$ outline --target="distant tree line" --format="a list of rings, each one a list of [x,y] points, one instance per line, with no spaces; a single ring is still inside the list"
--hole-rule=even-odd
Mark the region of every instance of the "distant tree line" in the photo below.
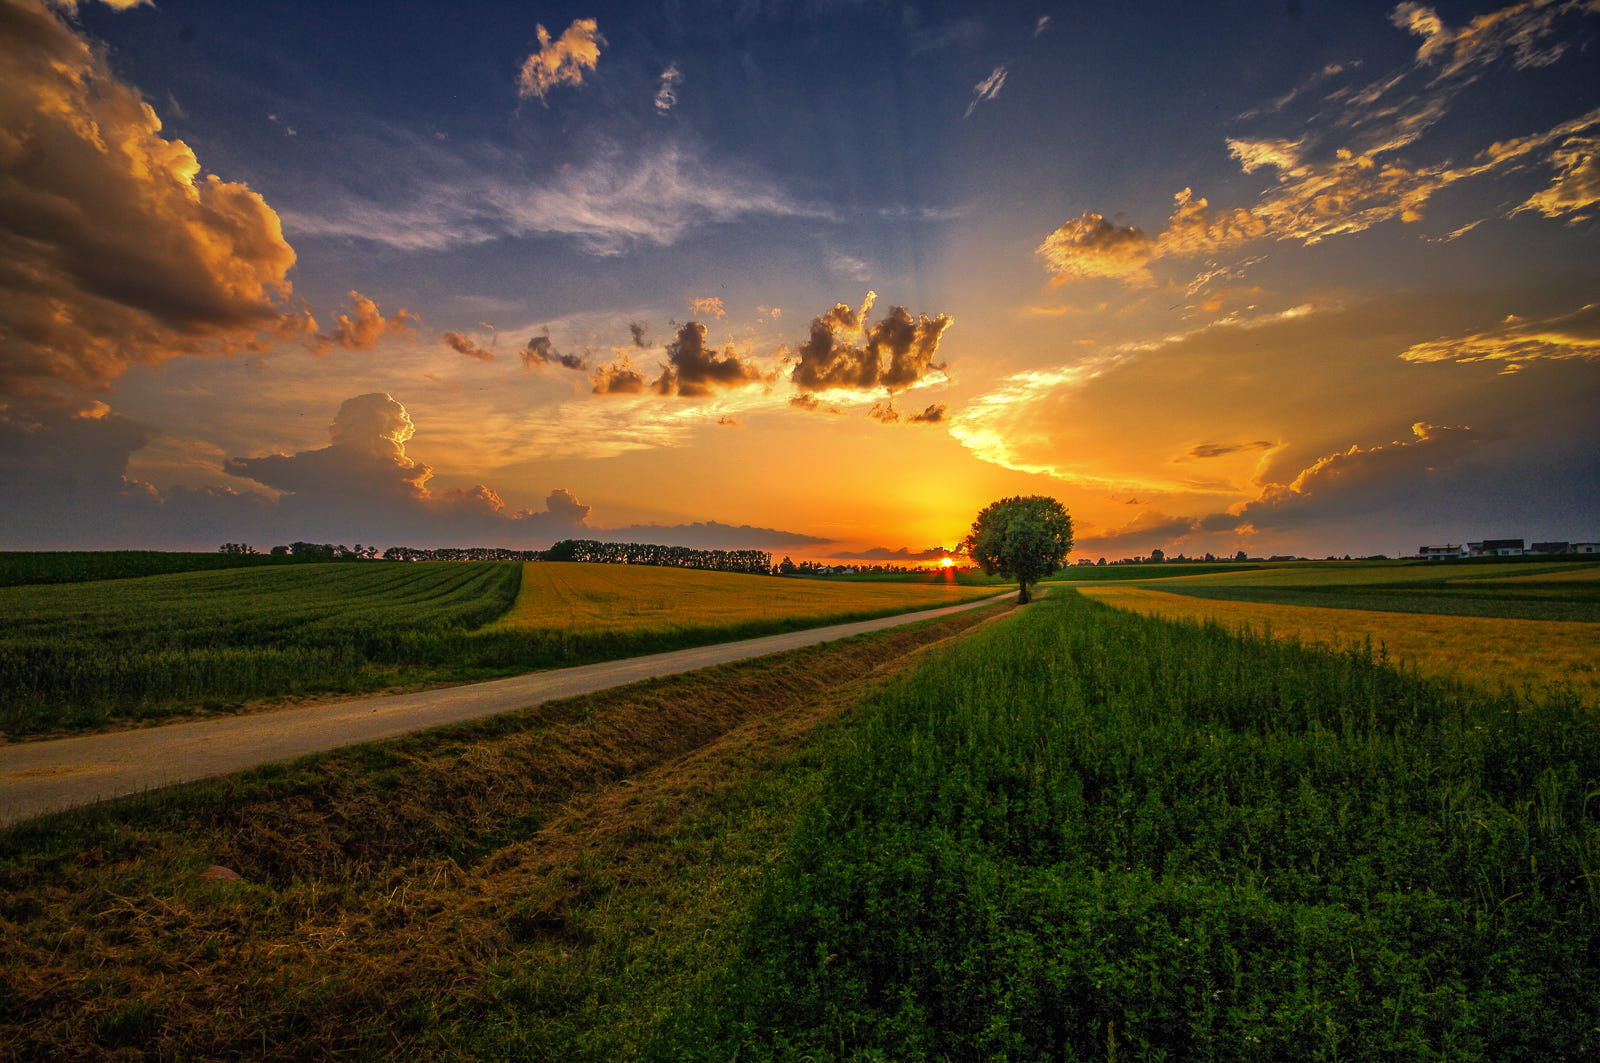
[[[590,540],[561,540],[543,554],[545,560],[647,565],[757,574],[769,574],[772,569],[771,552],[755,550],[699,550],[686,547],[649,544],[603,542]]]
[[[677,567],[715,571],[768,574],[773,570],[770,552],[754,550],[707,550],[651,544],[602,542],[591,540],[561,540],[545,551],[520,549],[477,547],[418,548],[406,546],[392,546],[380,552],[375,546],[298,542],[271,547],[268,557],[292,560],[377,560],[413,562],[428,561],[573,561]],[[221,546],[218,553],[231,556],[258,555],[251,545],[229,542]]]
[[[467,548],[445,548],[423,549],[396,545],[385,550],[381,556],[384,560],[399,561],[536,561],[546,559],[542,551],[479,547]]]

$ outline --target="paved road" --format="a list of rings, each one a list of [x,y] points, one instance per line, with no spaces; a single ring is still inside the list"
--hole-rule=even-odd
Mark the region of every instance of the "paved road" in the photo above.
[[[413,693],[387,695],[128,731],[0,746],[0,827],[36,815],[295,758],[348,745],[389,739],[414,731],[451,724],[658,677],[766,655],[993,604],[998,597],[914,613],[602,663],[539,672],[489,682]]]

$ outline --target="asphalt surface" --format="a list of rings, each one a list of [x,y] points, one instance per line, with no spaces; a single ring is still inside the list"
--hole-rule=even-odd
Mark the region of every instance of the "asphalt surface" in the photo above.
[[[0,745],[0,827],[34,816],[292,759],[345,746],[376,741],[621,686],[649,678],[673,675],[912,623],[991,604],[1000,596],[957,605],[876,619],[569,668],[550,670],[482,683],[417,692],[370,697],[133,730],[53,740]]]

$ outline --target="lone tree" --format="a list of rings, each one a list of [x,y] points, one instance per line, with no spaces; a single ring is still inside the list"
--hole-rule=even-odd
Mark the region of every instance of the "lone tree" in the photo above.
[[[1072,521],[1065,508],[1055,499],[1044,496],[1018,496],[993,502],[979,513],[969,534],[962,540],[961,549],[988,574],[997,574],[1019,581],[1019,605],[1030,602],[1028,586],[1061,567],[1072,547]]]

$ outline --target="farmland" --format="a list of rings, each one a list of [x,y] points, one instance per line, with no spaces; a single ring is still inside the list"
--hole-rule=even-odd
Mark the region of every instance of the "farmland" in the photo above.
[[[316,1051],[405,1059],[1367,1059],[1525,1060],[1595,1056],[1600,926],[1600,734],[1574,701],[1512,698],[1397,671],[1363,648],[1341,652],[1115,610],[1062,589],[987,624],[972,616],[662,681],[38,822],[0,835],[0,925],[13,1003],[0,1010],[0,1044],[35,1058],[256,1055],[292,1060]],[[210,863],[238,871],[237,882],[201,878]]]
[[[623,566],[502,562],[401,564],[372,562],[179,572],[140,578],[0,588],[0,607],[9,623],[0,640],[0,730],[11,737],[159,719],[196,712],[237,712],[266,701],[461,681],[702,644],[969,600],[982,589],[935,586],[844,586],[752,576]]]
[[[1459,678],[1487,688],[1550,694],[1571,693],[1590,706],[1600,706],[1600,564],[1493,563],[1467,566],[1325,565],[1284,566],[1170,579],[1079,585],[1082,593],[1118,607],[1169,617],[1216,621],[1232,627],[1244,626],[1338,649],[1370,642],[1377,653],[1433,676]]]

